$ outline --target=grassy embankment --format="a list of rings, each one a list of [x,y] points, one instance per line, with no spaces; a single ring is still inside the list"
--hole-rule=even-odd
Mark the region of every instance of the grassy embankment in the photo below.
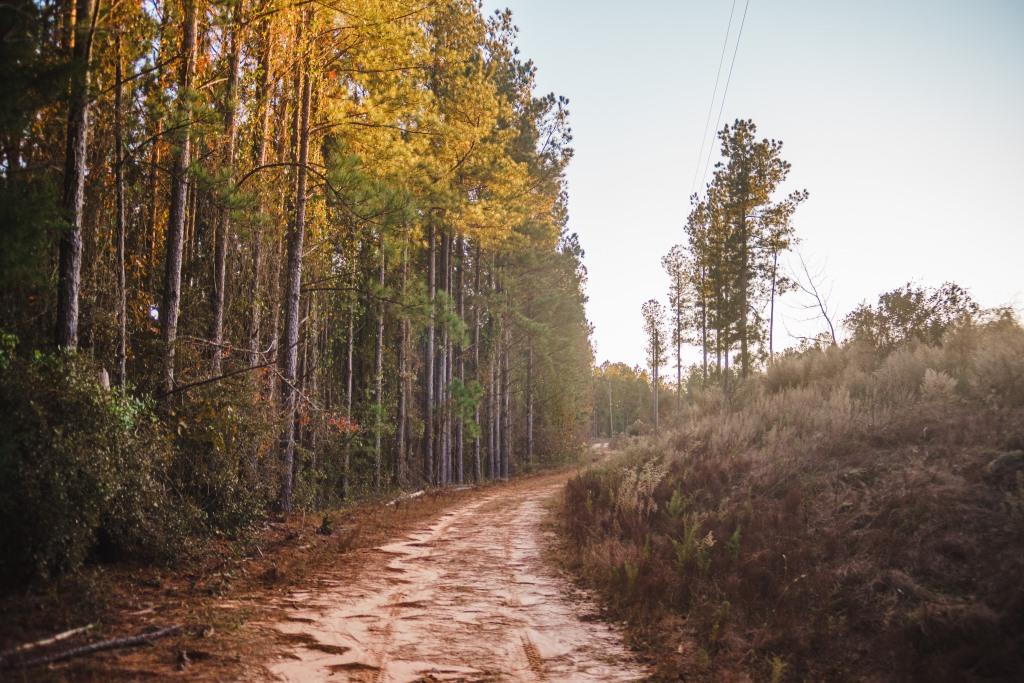
[[[627,619],[635,644],[652,656],[661,679],[762,680],[1009,680],[1024,671],[1024,446],[1024,331],[1014,323],[1004,323],[949,332],[941,346],[920,345],[886,354],[855,345],[786,357],[736,390],[728,400],[716,389],[697,395],[673,431],[630,447],[605,467],[582,474],[567,485],[561,521],[568,562],[588,584],[598,589],[614,616]]]

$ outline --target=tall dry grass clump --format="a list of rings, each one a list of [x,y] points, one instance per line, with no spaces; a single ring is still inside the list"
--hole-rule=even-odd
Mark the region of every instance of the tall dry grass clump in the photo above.
[[[961,325],[937,344],[914,343],[884,352],[862,343],[788,354],[728,395],[714,387],[692,397],[675,431],[622,453],[614,463],[576,477],[566,488],[563,518],[570,562],[629,621],[638,644],[658,654],[660,676],[716,679],[857,680],[869,679],[964,680],[1012,679],[1024,665],[1024,463],[1024,330],[1007,316],[989,323]]]

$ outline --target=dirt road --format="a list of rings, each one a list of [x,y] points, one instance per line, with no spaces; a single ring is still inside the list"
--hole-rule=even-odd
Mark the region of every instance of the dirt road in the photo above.
[[[542,559],[544,503],[557,492],[565,476],[550,476],[488,492],[445,513],[428,526],[377,549],[355,579],[326,576],[317,592],[292,593],[286,619],[275,625],[295,646],[268,667],[282,681],[618,681],[643,680],[645,673],[625,647],[620,632],[597,618],[596,606]]]

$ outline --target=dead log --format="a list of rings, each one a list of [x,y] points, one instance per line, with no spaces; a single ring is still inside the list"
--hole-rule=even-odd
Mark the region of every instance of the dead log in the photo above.
[[[4,662],[12,657],[18,656],[35,649],[48,646],[67,639],[79,634],[84,633],[93,628],[94,623],[64,631],[50,637],[20,645],[0,653],[0,662]]]
[[[175,625],[150,631],[146,631],[135,635],[110,639],[80,646],[66,650],[41,656],[35,658],[0,662],[0,668],[28,668],[55,663],[103,651],[134,647],[177,634],[181,631],[181,626]]]
[[[425,494],[425,490],[418,490],[417,492],[411,493],[401,495],[386,504],[388,506],[393,506],[401,502],[417,498]]]

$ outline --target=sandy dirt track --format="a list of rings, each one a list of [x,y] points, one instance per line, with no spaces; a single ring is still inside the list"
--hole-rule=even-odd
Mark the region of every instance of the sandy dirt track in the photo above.
[[[355,579],[324,576],[315,592],[292,592],[284,619],[274,625],[292,645],[284,655],[267,665],[274,676],[281,681],[643,681],[646,672],[629,653],[618,630],[598,619],[596,606],[543,560],[545,502],[557,493],[566,476],[543,477],[484,494],[449,510],[429,525],[377,549]]]

